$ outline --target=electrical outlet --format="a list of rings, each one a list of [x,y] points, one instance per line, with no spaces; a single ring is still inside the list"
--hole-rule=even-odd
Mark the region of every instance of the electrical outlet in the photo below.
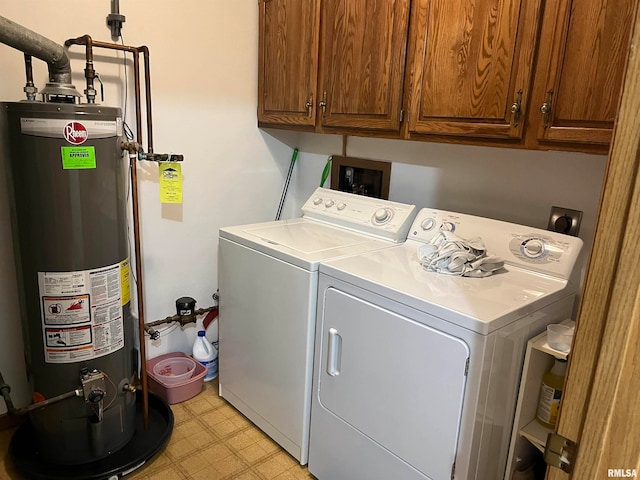
[[[562,207],[552,206],[547,229],[556,232],[574,236],[578,236],[579,229],[583,212],[578,210],[574,210]]]

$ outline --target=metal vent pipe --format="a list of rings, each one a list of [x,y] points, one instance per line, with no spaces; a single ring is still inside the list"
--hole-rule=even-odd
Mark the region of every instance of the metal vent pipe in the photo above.
[[[4,17],[0,16],[0,42],[46,62],[49,69],[49,82],[55,85],[52,93],[74,96],[80,96],[71,83],[71,67],[70,60],[63,47],[51,40],[35,32]]]

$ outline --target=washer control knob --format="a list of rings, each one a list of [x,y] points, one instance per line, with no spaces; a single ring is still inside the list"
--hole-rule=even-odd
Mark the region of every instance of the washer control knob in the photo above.
[[[325,207],[328,208],[332,207],[333,206],[335,202],[332,200],[330,199],[325,202]]]
[[[455,224],[454,224],[451,222],[443,222],[441,226],[441,230],[446,231],[454,232],[455,230]]]
[[[374,214],[374,218],[375,222],[379,224],[388,221],[391,217],[391,212],[389,209],[385,208],[381,208],[377,210],[376,210]]]
[[[315,199],[314,197],[313,204],[317,206],[317,205],[321,204],[323,200],[322,199],[321,197],[316,197]]]
[[[541,255],[544,251],[545,247],[543,242],[539,240],[529,240],[524,246],[525,254],[531,257],[537,257]]]
[[[340,211],[345,209],[347,205],[343,202],[341,202],[337,204],[337,210],[339,210]]]
[[[425,218],[421,223],[421,227],[424,231],[428,231],[432,229],[433,228],[435,224],[435,220],[432,218]]]

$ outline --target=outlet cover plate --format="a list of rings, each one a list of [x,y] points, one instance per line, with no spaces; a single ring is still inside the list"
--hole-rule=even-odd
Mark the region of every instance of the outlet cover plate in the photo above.
[[[570,209],[562,207],[552,206],[547,229],[549,230],[574,236],[578,236],[579,229],[583,213],[582,211]]]

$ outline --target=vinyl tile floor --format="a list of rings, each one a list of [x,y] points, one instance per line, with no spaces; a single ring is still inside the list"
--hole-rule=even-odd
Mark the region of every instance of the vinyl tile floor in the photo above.
[[[205,382],[202,392],[191,399],[171,406],[174,416],[174,428],[169,442],[163,451],[150,463],[122,478],[130,480],[307,480],[315,478],[291,456],[233,407],[218,395],[218,381]],[[8,449],[13,430],[0,431],[0,479],[22,480],[8,456]]]

